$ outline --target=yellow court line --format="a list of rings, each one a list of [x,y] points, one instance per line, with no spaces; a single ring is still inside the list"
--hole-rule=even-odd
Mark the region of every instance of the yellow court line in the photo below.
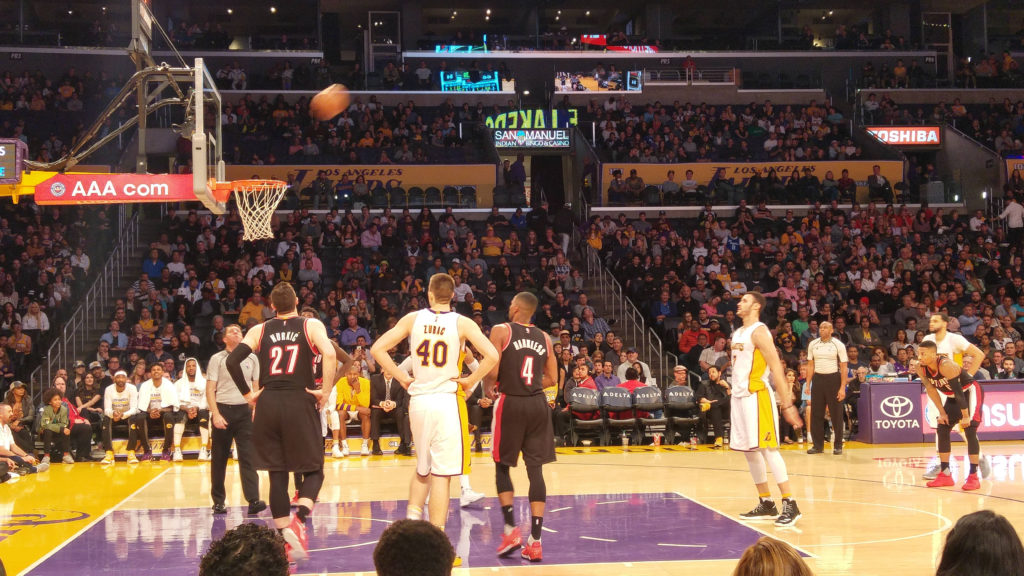
[[[143,465],[131,467],[124,465],[102,467],[98,464],[63,465],[58,463],[46,472],[21,478],[16,482],[0,485],[0,555],[9,574],[19,574],[33,567],[58,550],[68,541],[103,518],[169,469],[163,466]]]

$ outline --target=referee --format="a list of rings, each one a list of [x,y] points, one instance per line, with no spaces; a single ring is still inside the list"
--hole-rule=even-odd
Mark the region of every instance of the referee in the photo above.
[[[812,340],[808,346],[808,373],[811,379],[811,421],[810,425],[813,445],[806,453],[811,454],[823,453],[824,438],[825,407],[830,412],[834,437],[833,454],[838,455],[842,454],[843,438],[843,403],[847,381],[847,365],[848,361],[846,347],[839,339],[832,338],[833,328],[831,322],[822,322],[819,327],[819,338]]]
[[[252,410],[227,371],[225,361],[229,353],[236,348],[243,338],[241,327],[234,323],[226,328],[224,338],[226,349],[214,354],[210,359],[207,370],[207,397],[213,426],[211,430],[212,442],[211,465],[211,493],[214,514],[226,514],[225,499],[225,474],[233,440],[237,448],[239,469],[244,497],[249,504],[248,513],[253,516],[266,509],[266,503],[259,499],[259,478],[251,460],[252,448],[251,440],[252,420]],[[259,365],[255,356],[250,354],[240,365],[247,383],[252,384],[258,382]]]

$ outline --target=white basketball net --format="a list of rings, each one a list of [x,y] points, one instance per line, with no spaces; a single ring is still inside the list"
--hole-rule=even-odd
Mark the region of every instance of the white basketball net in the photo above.
[[[238,206],[243,225],[243,240],[250,241],[273,238],[271,223],[272,217],[276,208],[280,202],[287,187],[286,182],[274,180],[244,180],[234,182],[235,199]]]

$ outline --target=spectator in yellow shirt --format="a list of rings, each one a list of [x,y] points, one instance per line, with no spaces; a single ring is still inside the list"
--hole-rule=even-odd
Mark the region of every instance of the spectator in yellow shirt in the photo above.
[[[336,458],[346,457],[349,453],[346,440],[347,436],[346,424],[356,419],[360,421],[362,438],[361,455],[370,456],[369,440],[370,436],[370,381],[362,376],[360,363],[353,363],[346,375],[337,382],[332,394],[337,396],[335,402],[328,404],[335,409],[328,411],[328,423],[333,439],[332,456]]]
[[[245,328],[249,327],[250,321],[257,323],[264,321],[264,307],[261,294],[256,291],[243,307],[239,315],[238,320],[239,325]]]

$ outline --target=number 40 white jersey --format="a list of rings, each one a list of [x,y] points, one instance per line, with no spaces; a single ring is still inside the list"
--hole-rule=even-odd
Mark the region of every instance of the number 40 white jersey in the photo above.
[[[413,367],[412,374],[414,380],[408,389],[409,395],[418,395],[440,393],[455,393],[458,385],[454,380],[461,375],[461,355],[463,340],[458,330],[458,320],[461,316],[453,311],[445,312],[437,312],[430,309],[424,309],[417,312],[409,338],[409,345]]]

